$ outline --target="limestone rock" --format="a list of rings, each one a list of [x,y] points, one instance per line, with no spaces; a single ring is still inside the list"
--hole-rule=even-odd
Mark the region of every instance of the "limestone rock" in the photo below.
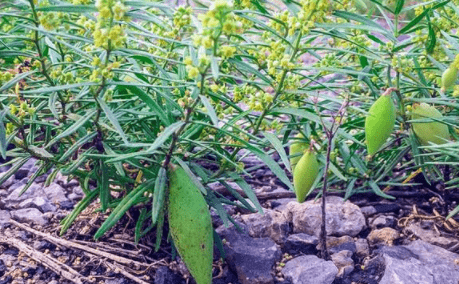
[[[236,272],[240,283],[245,284],[274,284],[274,279],[271,273],[273,267],[276,261],[279,261],[282,253],[279,246],[269,238],[253,238],[245,234],[239,232],[234,228],[221,228],[225,226],[222,226],[216,230],[226,241],[224,247],[226,255],[226,260],[231,269]]]
[[[290,228],[288,217],[285,213],[273,210],[265,209],[263,215],[256,213],[244,215],[241,216],[243,222],[247,225],[249,232],[250,236],[257,238],[268,237],[275,241],[276,243],[281,244],[285,241],[288,235]]]
[[[333,262],[338,269],[338,272],[337,277],[342,278],[348,276],[354,269],[354,262],[352,258],[353,253],[347,250],[343,250],[338,252],[331,255],[331,258]]]
[[[47,224],[48,220],[44,218],[43,214],[37,209],[35,208],[25,208],[27,209],[22,209],[11,211],[11,217],[16,220],[20,222],[32,223],[43,226]]]
[[[353,237],[360,233],[360,232],[366,225],[365,219],[359,207],[348,201],[344,202],[341,197],[333,196],[327,197],[326,208],[326,223],[327,235],[334,236],[343,236],[347,235]],[[288,203],[286,209],[293,224],[293,233],[305,233],[319,237],[320,233],[320,226],[322,221],[321,200],[315,201],[311,200],[300,204],[296,201]]]
[[[388,227],[377,230],[375,230],[371,231],[368,237],[368,240],[371,245],[374,245],[382,243],[391,246],[395,240],[399,238],[400,237],[399,232],[392,228]]]
[[[315,254],[317,251],[316,247],[319,242],[318,237],[309,235],[302,233],[294,234],[289,235],[285,242],[284,247],[284,251],[292,255],[295,255],[299,253],[308,254]]]
[[[338,268],[334,265],[332,261],[326,261],[321,259],[314,255],[305,255],[294,258],[288,262],[282,270],[283,275],[288,279],[294,284],[329,284],[333,283],[338,272]]]
[[[457,284],[459,277],[459,265],[456,264],[459,259],[459,255],[446,250],[437,246],[432,245],[421,240],[417,240],[406,246],[384,247],[377,251],[385,259],[386,268],[380,284],[409,283],[417,283],[434,284],[438,283],[447,284]]]

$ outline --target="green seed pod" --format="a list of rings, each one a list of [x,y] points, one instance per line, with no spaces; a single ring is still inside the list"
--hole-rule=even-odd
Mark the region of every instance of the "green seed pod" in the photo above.
[[[390,95],[391,92],[389,91],[379,97],[371,107],[369,111],[368,115],[365,120],[365,133],[367,148],[369,155],[375,154],[385,142],[392,132],[395,124],[396,115],[395,112],[395,107]]]
[[[294,185],[297,201],[300,203],[304,202],[304,201],[311,191],[314,182],[319,172],[319,165],[315,155],[313,151],[308,149],[301,158],[298,162],[295,168],[293,176]]]
[[[437,144],[442,144],[450,140],[450,134],[447,125],[436,121],[430,122],[413,122],[412,127],[414,132],[419,139],[422,145],[429,145],[429,142]],[[411,119],[420,119],[433,118],[440,119],[444,116],[434,107],[429,105],[425,103],[415,104],[412,106]]]
[[[211,284],[212,280],[213,246],[213,230],[211,218],[206,201],[199,190],[195,185],[188,175],[181,167],[171,166],[169,173],[169,200],[168,215],[170,232],[176,248],[178,252],[197,284]]]
[[[451,66],[445,70],[442,75],[441,82],[441,91],[444,92],[449,88],[455,84],[458,74],[458,70],[456,67],[452,66]]]
[[[304,136],[300,133],[295,136],[298,140],[295,140],[290,146],[289,154],[291,158],[290,159],[291,168],[293,174],[296,165],[301,158],[302,156],[301,154],[309,147],[307,143],[299,141],[297,141],[304,138]]]

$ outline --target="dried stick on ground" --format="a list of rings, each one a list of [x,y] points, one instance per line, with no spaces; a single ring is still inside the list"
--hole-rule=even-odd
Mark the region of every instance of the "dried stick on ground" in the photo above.
[[[119,263],[129,266],[133,266],[137,269],[141,267],[156,267],[156,263],[149,264],[140,262],[126,258],[115,255],[104,251],[94,249],[90,247],[86,246],[73,242],[60,238],[55,237],[31,228],[23,224],[17,222],[13,220],[9,221],[16,226],[33,233],[44,238],[49,241],[54,243],[65,247],[69,247],[89,252],[96,255],[101,256]]]
[[[81,275],[76,271],[69,266],[58,261],[53,258],[52,257],[34,249],[21,241],[15,238],[4,237],[0,237],[0,243],[4,243],[15,247],[26,254],[31,258],[52,270],[59,275],[76,284],[81,284],[89,282],[94,282],[89,279]]]
[[[140,284],[149,284],[149,283],[142,280],[133,275],[123,269],[125,268],[123,267],[118,266],[116,263],[111,263],[107,261],[105,261],[104,264],[109,268],[116,273],[120,273],[124,275],[126,277]]]

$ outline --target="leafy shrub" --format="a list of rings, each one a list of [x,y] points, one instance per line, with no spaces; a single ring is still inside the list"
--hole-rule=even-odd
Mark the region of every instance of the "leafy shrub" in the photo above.
[[[289,157],[284,148],[297,140],[291,138],[299,132],[303,143],[314,144],[321,169],[313,187],[322,186],[323,166],[329,161],[328,189],[345,192],[345,197],[370,190],[383,197],[392,198],[380,188],[390,186],[405,186],[406,175],[393,173],[421,170],[429,184],[441,183],[449,190],[458,187],[458,135],[459,86],[441,93],[441,75],[446,68],[459,64],[454,58],[459,53],[457,1],[421,1],[413,4],[400,0],[387,4],[371,0],[372,8],[369,13],[357,10],[354,1],[303,0],[271,3],[257,0],[213,1],[209,6],[197,1],[193,7],[173,7],[164,3],[143,1],[75,0],[66,2],[49,0],[16,1],[0,5],[0,69],[0,151],[3,157],[11,157],[12,169],[0,178],[1,184],[31,157],[38,159],[39,169],[28,182],[27,187],[39,176],[51,170],[45,183],[50,184],[58,173],[78,180],[86,196],[62,223],[61,235],[66,231],[80,212],[95,199],[99,198],[101,211],[111,213],[94,237],[99,238],[118,221],[129,208],[139,205],[142,213],[137,221],[136,241],[157,226],[157,234],[162,233],[165,203],[151,210],[160,190],[167,190],[165,175],[169,163],[179,164],[203,193],[210,207],[214,208],[227,225],[231,220],[221,205],[228,204],[246,208],[253,212],[262,210],[253,192],[244,179],[252,169],[245,169],[241,159],[251,152],[267,165],[286,187],[291,189]],[[397,119],[393,133],[376,155],[367,157],[363,122],[370,107],[385,88],[394,87]],[[444,116],[434,120],[447,125],[453,140],[441,145],[421,145],[410,126],[412,122],[433,122],[429,118],[410,120],[410,106],[415,103],[427,103],[437,108]],[[222,184],[234,197],[228,198],[207,186],[214,182]],[[255,205],[254,209],[227,181],[235,181]],[[333,139],[327,139],[325,129],[336,123],[339,127]],[[283,167],[271,157],[275,151],[279,154]],[[6,150],[9,143],[15,144],[16,149]]]

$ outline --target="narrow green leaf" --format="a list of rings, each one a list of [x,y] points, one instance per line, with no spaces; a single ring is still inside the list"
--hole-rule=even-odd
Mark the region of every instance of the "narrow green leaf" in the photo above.
[[[97,8],[93,5],[66,5],[58,4],[60,5],[41,7],[37,7],[36,10],[39,11],[49,12],[54,11],[54,12],[73,13],[81,13],[98,12]]]
[[[141,208],[139,218],[138,216],[135,228],[135,244],[137,245],[140,239],[141,235],[141,230],[145,221],[147,218],[147,212],[146,208]]]
[[[85,144],[92,139],[97,135],[97,131],[92,131],[94,132],[89,133],[85,136],[80,139],[70,147],[68,149],[59,159],[58,162],[62,163],[62,162],[66,161],[69,157],[83,145]]]
[[[265,152],[250,145],[249,147],[248,145],[248,150],[255,154],[258,157],[263,161],[280,180],[282,182],[291,190],[293,191],[294,190],[292,185],[289,179],[283,169],[268,155]]]
[[[268,132],[264,132],[263,134],[274,147],[280,156],[281,159],[285,166],[290,172],[291,170],[290,162],[288,156],[286,153],[281,141],[273,134]]]
[[[88,194],[78,203],[70,214],[66,217],[64,222],[62,223],[62,227],[60,232],[60,236],[62,236],[69,229],[73,222],[82,211],[88,207],[93,200],[97,197],[99,192],[99,188],[96,188],[96,189],[92,191]]]
[[[48,162],[45,162],[41,164],[41,165],[30,178],[26,184],[20,192],[19,191],[18,197],[20,197],[23,193],[27,191],[27,190],[33,183],[38,176],[45,173],[44,169],[47,169],[52,164]]]
[[[174,157],[174,158],[188,175],[192,181],[203,194],[203,195],[207,195],[207,191],[206,190],[202,184],[196,176],[191,170],[185,162],[178,157]]]
[[[127,137],[118,121],[118,120],[108,106],[103,99],[97,98],[97,101],[107,117],[120,135],[124,143],[125,144],[129,144]]]
[[[164,144],[170,136],[184,124],[184,122],[182,121],[178,121],[168,126],[155,140],[151,146],[147,151],[148,153],[152,153],[153,152]]]
[[[27,72],[19,74],[13,78],[9,81],[3,84],[0,88],[0,92],[7,90],[12,87],[17,83],[30,75],[31,75],[37,72],[38,71],[30,71],[28,72]]]
[[[409,33],[409,30],[412,28],[422,20],[427,14],[430,10],[431,9],[425,9],[421,14],[416,17],[410,22],[403,27],[399,32],[401,34]]]
[[[217,127],[218,127],[218,118],[217,116],[214,108],[208,99],[204,95],[200,95],[201,102],[203,103],[206,108],[208,112],[209,117],[210,117],[213,124]]]
[[[397,0],[396,2],[396,6],[394,12],[395,15],[401,14],[400,13],[402,10],[405,3],[405,0]]]
[[[264,214],[263,209],[256,196],[252,188],[242,177],[237,174],[233,172],[228,174],[245,193],[251,202],[253,203],[260,214]]]
[[[396,200],[395,199],[395,197],[389,195],[383,192],[376,183],[372,180],[371,180],[368,182],[374,193],[386,199]]]
[[[101,206],[102,213],[106,211],[110,202],[110,194],[109,181],[109,177],[108,166],[102,161],[104,160],[99,160],[100,180],[100,191],[99,195]]]
[[[6,159],[7,141],[6,143],[6,131],[4,126],[3,119],[5,115],[7,110],[6,109],[1,112],[0,113],[0,153],[3,159]]]
[[[161,244],[162,239],[164,222],[165,218],[165,210],[161,210],[159,215],[158,217],[156,229],[156,236],[155,247],[155,251],[156,253],[159,249]]]
[[[118,221],[126,212],[130,208],[136,204],[138,198],[143,196],[144,192],[145,192],[153,185],[152,181],[148,181],[138,186],[128,194],[127,194],[113,211],[104,222],[95,234],[94,237],[95,240],[99,239],[103,235],[118,222]]]
[[[212,56],[211,61],[211,69],[212,75],[214,80],[217,81],[219,76],[219,71],[218,58]]]
[[[0,177],[0,185],[4,182],[10,177],[17,172],[17,170],[23,166],[31,157],[32,156],[26,156],[28,157],[21,158],[17,157],[19,158],[14,159],[14,163],[15,163],[11,168]]]
[[[97,110],[90,110],[92,111],[88,111],[85,115],[80,117],[73,125],[68,128],[63,132],[52,139],[44,148],[48,148],[61,139],[70,135],[74,133],[75,132],[87,122],[92,116],[96,114]]]
[[[114,163],[113,163],[118,173],[121,177],[125,177],[126,176],[124,170],[124,169],[121,162],[116,162]],[[102,141],[104,148],[105,152],[109,155],[116,155],[116,153],[111,149],[107,143],[103,142]]]
[[[164,210],[164,202],[166,193],[167,173],[166,169],[163,167],[161,167],[156,178],[155,183],[153,198],[152,207],[152,224],[156,224],[160,215],[160,212]]]
[[[43,148],[38,147],[34,145],[30,145],[29,144],[28,149],[35,153],[34,154],[40,158],[51,159],[55,158],[54,157],[54,156]]]

